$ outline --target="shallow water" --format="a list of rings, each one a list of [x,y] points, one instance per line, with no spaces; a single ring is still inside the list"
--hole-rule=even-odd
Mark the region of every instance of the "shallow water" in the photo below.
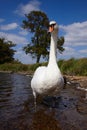
[[[0,73],[0,130],[87,130],[87,100],[84,100],[85,92],[83,92],[77,89],[77,84],[68,85],[62,90],[61,94],[57,98],[49,97],[45,98],[42,102],[38,97],[37,107],[35,112],[35,110],[33,98],[32,91],[30,86],[31,76],[22,75],[14,73],[15,74]],[[55,104],[53,107],[53,100],[55,100]]]

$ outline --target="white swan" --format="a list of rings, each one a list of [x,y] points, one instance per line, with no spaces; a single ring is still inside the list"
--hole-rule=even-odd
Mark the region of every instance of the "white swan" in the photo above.
[[[58,32],[58,26],[55,21],[51,21],[49,25],[49,31],[51,34],[51,43],[50,47],[49,60],[48,65],[46,68],[45,66],[39,67],[37,68],[31,81],[31,86],[33,93],[35,101],[36,103],[36,95],[39,94],[43,95],[47,94],[48,95],[52,95],[59,92],[63,87],[64,83],[64,80],[59,68],[57,64],[56,55],[57,44],[57,40],[58,36],[57,38]]]

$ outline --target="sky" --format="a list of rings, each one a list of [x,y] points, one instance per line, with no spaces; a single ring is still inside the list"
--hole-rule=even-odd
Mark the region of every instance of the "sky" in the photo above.
[[[76,58],[81,58],[86,57],[87,59],[87,0],[0,0],[0,38],[4,38],[3,37],[7,40],[9,40],[16,44],[16,47],[14,48],[16,51],[14,58],[19,60],[20,61],[25,64],[31,64],[36,62],[36,59],[32,59],[31,55],[30,54],[26,55],[22,48],[28,44],[30,43],[31,38],[31,34],[22,28],[22,21],[26,19],[25,14],[27,14],[34,10],[38,11],[42,11],[46,14],[50,21],[53,20],[55,20],[59,26],[59,33],[58,35],[59,37],[64,36],[65,40],[64,45],[65,51],[61,54],[58,53],[58,57],[57,55],[58,60],[63,59],[67,60],[73,57]],[[44,61],[41,57],[41,61],[40,62]]]

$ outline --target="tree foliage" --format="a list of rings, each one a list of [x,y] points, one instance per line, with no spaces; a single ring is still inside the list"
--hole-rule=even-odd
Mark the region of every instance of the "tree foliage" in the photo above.
[[[48,50],[50,41],[50,35],[48,35],[48,32],[49,20],[45,13],[40,11],[33,11],[29,13],[30,14],[25,15],[27,19],[25,20],[23,20],[23,22],[22,26],[25,30],[26,29],[34,35],[31,37],[31,41],[28,45],[23,48],[23,49],[27,55],[29,52],[32,56],[34,59],[36,56],[37,61],[36,62],[38,63],[42,54],[43,58],[47,58],[48,56],[48,52],[49,54]],[[62,53],[63,49],[64,50],[62,46],[63,46],[64,40],[63,36],[59,41],[58,39],[58,47],[61,53]]]
[[[27,20],[24,20],[23,22],[23,26],[22,26],[23,28],[29,30],[32,34],[33,32],[33,37],[31,39],[31,43],[24,47],[24,49],[27,55],[27,53],[33,54],[32,55],[33,59],[35,56],[37,59],[36,63],[37,62],[38,63],[40,59],[40,58],[42,54],[44,59],[48,53],[47,49],[49,41],[48,42],[49,38],[47,38],[47,32],[49,21],[49,20],[46,15],[46,14],[40,11],[33,11],[27,15],[26,16]]]
[[[62,53],[65,49],[63,47],[65,41],[63,36],[62,35],[59,39],[58,37],[57,46],[57,47],[60,53]]]
[[[13,55],[14,57],[15,50],[14,50],[11,48],[15,46],[15,43],[14,45],[11,41],[7,41],[3,38],[0,38],[0,64],[7,62],[11,62],[14,61]]]

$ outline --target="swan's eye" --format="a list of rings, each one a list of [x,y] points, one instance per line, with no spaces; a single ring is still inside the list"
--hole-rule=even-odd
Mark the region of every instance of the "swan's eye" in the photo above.
[[[52,25],[52,24],[48,26],[50,27],[54,26]]]
[[[49,27],[54,27],[56,24],[57,23],[49,25]]]

